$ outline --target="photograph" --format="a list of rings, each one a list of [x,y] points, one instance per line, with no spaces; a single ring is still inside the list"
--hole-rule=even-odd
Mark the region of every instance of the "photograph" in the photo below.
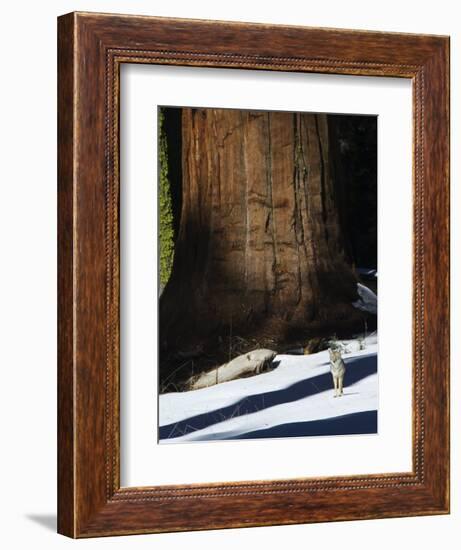
[[[158,270],[158,311],[158,427],[159,444],[225,440],[378,434],[378,356],[377,127],[377,115],[249,110],[225,108],[158,106],[157,129],[158,201]]]

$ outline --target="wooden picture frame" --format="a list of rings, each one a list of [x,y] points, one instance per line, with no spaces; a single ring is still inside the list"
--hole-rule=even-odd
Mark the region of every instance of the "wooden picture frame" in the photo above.
[[[58,59],[59,81],[58,106],[58,263],[59,267],[58,390],[58,532],[71,537],[92,537],[113,535],[438,514],[449,513],[449,37],[190,20],[84,13],[72,13],[58,18]],[[413,471],[388,474],[176,486],[120,488],[119,401],[119,246],[118,223],[119,179],[119,71],[121,63],[138,63],[305,72],[412,78],[413,85],[414,128],[413,167],[414,186],[413,369]]]

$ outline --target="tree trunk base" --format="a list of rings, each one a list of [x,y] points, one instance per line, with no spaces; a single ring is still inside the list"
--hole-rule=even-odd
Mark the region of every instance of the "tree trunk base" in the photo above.
[[[163,348],[160,353],[160,392],[183,391],[185,382],[192,376],[211,371],[217,366],[256,349],[272,349],[281,355],[295,349],[308,349],[312,341],[343,339],[349,339],[377,329],[377,317],[358,310],[352,307],[346,319],[327,322],[314,321],[308,324],[296,324],[277,318],[266,319],[263,326],[249,325],[245,327],[229,326],[218,327],[207,336],[199,339],[191,338],[182,339],[182,346],[179,340],[177,346]],[[194,331],[190,328],[192,336]]]

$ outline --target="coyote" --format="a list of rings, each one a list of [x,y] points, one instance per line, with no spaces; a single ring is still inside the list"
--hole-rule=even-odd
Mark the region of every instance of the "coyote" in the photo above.
[[[345,364],[341,356],[341,350],[336,350],[329,348],[330,362],[330,371],[332,375],[334,386],[334,397],[343,396],[343,381],[346,370]]]

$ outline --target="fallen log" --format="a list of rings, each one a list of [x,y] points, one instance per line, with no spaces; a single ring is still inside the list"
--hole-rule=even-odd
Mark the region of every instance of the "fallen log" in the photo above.
[[[271,350],[265,349],[258,349],[234,358],[229,362],[215,368],[215,369],[194,377],[190,379],[186,387],[191,390],[195,390],[211,386],[216,384],[254,375],[259,374],[268,369],[277,353]]]

